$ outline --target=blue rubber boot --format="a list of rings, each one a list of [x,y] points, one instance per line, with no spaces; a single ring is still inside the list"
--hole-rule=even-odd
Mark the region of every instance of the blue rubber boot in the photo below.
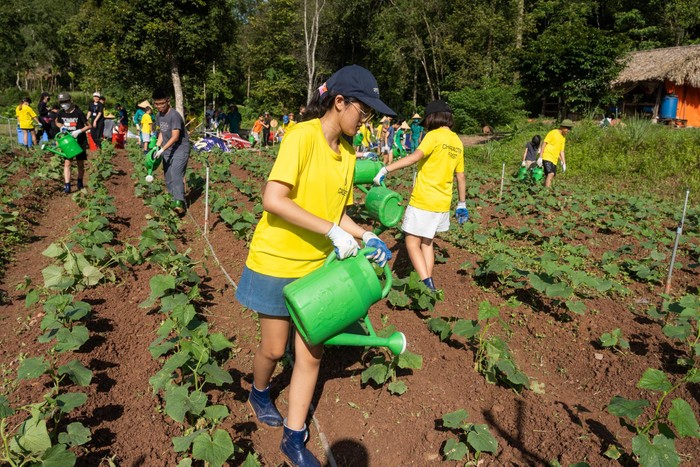
[[[69,183],[65,183],[64,186],[64,193],[69,194],[71,191],[71,184]]]
[[[428,278],[422,280],[422,281],[430,290],[434,292],[436,290],[432,277],[428,277]]]
[[[289,429],[285,423],[283,438],[280,447],[282,452],[289,462],[292,467],[320,467],[320,463],[310,451],[305,447],[305,443],[307,436],[307,430],[305,425],[300,431]]]
[[[267,425],[274,427],[283,426],[284,420],[272,401],[271,401],[269,393],[270,389],[269,386],[262,391],[257,389],[253,383],[248,402],[259,421]]]

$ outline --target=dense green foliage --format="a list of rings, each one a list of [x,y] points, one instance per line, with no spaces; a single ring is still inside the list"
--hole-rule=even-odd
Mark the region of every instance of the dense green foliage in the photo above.
[[[607,84],[617,71],[617,61],[627,50],[694,43],[700,31],[700,8],[696,0],[575,0],[430,0],[419,4],[405,0],[326,0],[321,11],[314,86],[318,86],[334,69],[351,62],[369,67],[377,76],[384,99],[403,116],[420,109],[427,101],[442,97],[460,99],[459,92],[483,93],[497,100],[517,93],[531,113],[539,113],[542,97],[560,101],[563,111],[588,111],[609,100]],[[172,86],[174,69],[180,74],[185,107],[201,108],[206,89],[208,100],[234,102],[272,111],[294,110],[306,100],[307,84],[304,21],[304,8],[314,9],[315,4],[306,0],[208,0],[129,3],[123,0],[78,0],[67,6],[44,0],[7,0],[0,12],[0,53],[10,59],[0,62],[0,89],[5,89],[0,105],[10,108],[20,94],[67,90],[91,92],[100,88],[113,103],[117,100],[133,105],[160,85]],[[484,117],[482,108],[464,105],[463,127],[506,124],[511,108]]]

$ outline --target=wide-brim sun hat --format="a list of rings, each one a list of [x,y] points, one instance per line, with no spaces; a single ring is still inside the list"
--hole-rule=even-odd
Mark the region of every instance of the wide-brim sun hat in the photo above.
[[[450,106],[447,102],[440,100],[436,100],[427,104],[425,110],[425,116],[421,122],[420,125],[425,127],[425,119],[430,115],[435,113],[444,112],[452,113],[452,110]]]
[[[148,100],[145,100],[138,104],[138,107],[146,109],[145,108],[151,107],[151,106]]]
[[[571,129],[573,126],[573,121],[570,119],[563,119],[559,126],[562,127]]]
[[[105,117],[105,119],[114,119],[115,117],[114,115],[110,113],[111,114],[107,114]]]
[[[400,127],[400,129],[409,130],[410,130],[410,128],[408,124],[404,121],[404,123],[403,121]]]
[[[367,105],[380,114],[391,116],[396,116],[396,113],[383,102],[380,98],[379,88],[376,79],[369,70],[357,65],[350,65],[342,68],[334,73],[319,89],[322,94],[328,90],[345,97],[352,97]]]
[[[421,114],[416,113],[410,118],[415,119],[421,119],[423,118],[419,115]]]

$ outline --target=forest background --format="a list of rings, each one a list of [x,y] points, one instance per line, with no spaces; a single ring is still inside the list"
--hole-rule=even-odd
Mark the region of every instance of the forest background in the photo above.
[[[268,110],[274,114],[297,110],[312,90],[340,66],[353,63],[368,67],[377,77],[383,99],[404,117],[422,109],[426,102],[438,98],[447,99],[455,106],[461,132],[474,131],[486,123],[495,127],[541,111],[543,97],[561,104],[560,117],[570,113],[585,115],[609,107],[620,97],[609,87],[627,51],[698,43],[700,36],[700,3],[696,0],[440,0],[192,0],[80,0],[64,3],[47,0],[5,0],[0,10],[0,109],[9,118],[20,96],[63,91],[91,93],[97,89],[108,96],[108,104],[122,101],[131,109],[160,85],[172,89],[180,107],[203,109],[204,99],[222,107],[234,102],[251,113]]]

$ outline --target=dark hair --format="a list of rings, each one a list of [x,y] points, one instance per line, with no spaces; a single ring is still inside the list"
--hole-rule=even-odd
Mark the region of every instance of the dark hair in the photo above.
[[[50,94],[47,92],[42,92],[40,96],[40,100],[42,100],[46,98],[46,97],[50,97]]]
[[[541,140],[541,136],[539,135],[534,135],[531,141],[533,148],[538,148],[540,144]]]
[[[445,126],[452,128],[454,124],[453,116],[451,112],[436,112],[427,115],[424,120],[424,126],[427,132],[431,131],[438,128]]]
[[[61,107],[57,104],[55,103],[51,105],[51,110],[59,110],[60,108]]]
[[[152,97],[154,100],[167,99],[169,98],[169,94],[165,89],[161,88],[158,88],[153,91]]]
[[[339,94],[332,91],[326,91],[321,97],[319,90],[316,88],[310,100],[301,113],[301,120],[305,121],[321,117],[333,107],[335,99]],[[353,97],[344,97],[346,103],[357,102],[361,102],[360,100]]]
[[[32,101],[30,97],[24,97],[22,100],[23,102],[28,103],[30,104]]]

